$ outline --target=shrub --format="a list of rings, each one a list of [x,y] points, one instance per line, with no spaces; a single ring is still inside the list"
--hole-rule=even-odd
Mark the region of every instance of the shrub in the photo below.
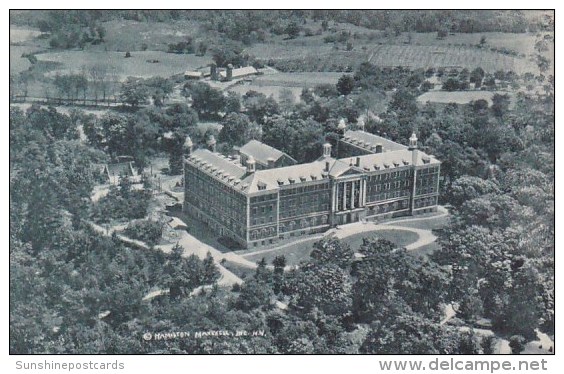
[[[163,226],[160,222],[152,220],[138,220],[130,223],[124,231],[125,235],[133,239],[140,240],[146,243],[151,246],[157,245],[162,236]]]
[[[101,198],[92,208],[92,215],[97,223],[104,223],[108,222],[112,219],[139,219],[145,217],[151,196],[151,192],[144,190],[137,190],[123,191],[113,187],[107,195]]]

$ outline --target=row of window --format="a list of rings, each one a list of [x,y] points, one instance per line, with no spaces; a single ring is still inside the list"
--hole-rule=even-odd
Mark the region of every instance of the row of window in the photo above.
[[[367,179],[369,182],[373,182],[391,179],[395,179],[398,178],[403,179],[408,177],[412,174],[410,170],[403,170],[401,171],[396,171],[389,173],[368,176]]]
[[[437,166],[433,167],[431,167],[418,170],[417,173],[419,175],[434,174],[439,172],[439,167]]]
[[[374,206],[370,207],[368,211],[368,215],[373,215],[386,213],[404,209],[407,209],[409,205],[409,201],[407,198],[406,200],[396,201],[391,203]]]
[[[296,230],[302,228],[314,227],[328,224],[328,215],[322,215],[318,216],[306,218],[280,223],[279,228],[281,232],[286,232]]]
[[[318,205],[318,204],[303,205],[293,209],[281,210],[279,214],[281,219],[291,217],[312,213],[318,212],[329,211],[329,203],[325,204]]]
[[[328,190],[329,188],[329,183],[324,183],[320,184],[316,184],[307,186],[302,186],[294,188],[289,188],[281,189],[280,191],[280,195],[283,196],[295,194],[300,194],[306,192],[312,192],[317,191]]]
[[[436,186],[430,186],[426,187],[416,188],[416,195],[423,195],[437,192],[437,190]]]
[[[419,208],[430,206],[433,206],[437,204],[437,198],[436,196],[433,196],[425,198],[417,199],[416,199],[414,205],[416,209]]]
[[[400,191],[395,191],[383,193],[376,193],[368,194],[367,197],[367,201],[370,202],[387,200],[391,199],[405,196],[409,196],[410,192],[409,190],[398,190]]]
[[[278,196],[276,195],[278,194],[266,194],[268,195],[264,195],[252,197],[250,199],[251,204],[254,203],[272,200],[276,200]]]

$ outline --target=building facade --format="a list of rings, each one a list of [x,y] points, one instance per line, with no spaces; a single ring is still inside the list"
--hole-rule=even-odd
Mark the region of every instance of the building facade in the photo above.
[[[346,131],[338,145],[337,158],[332,157],[332,146],[326,142],[320,158],[310,163],[262,169],[258,169],[256,161],[252,155],[245,158],[224,156],[209,149],[193,150],[189,138],[185,146],[185,194],[184,211],[207,223],[219,236],[228,236],[246,248],[271,244],[281,240],[316,232],[322,232],[334,226],[365,220],[381,220],[392,217],[436,211],[439,185],[440,163],[437,159],[418,150],[415,133],[409,140],[408,147],[362,131]]]

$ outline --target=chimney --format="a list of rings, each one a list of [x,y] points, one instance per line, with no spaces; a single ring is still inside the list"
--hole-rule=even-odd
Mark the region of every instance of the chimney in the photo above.
[[[183,146],[183,154],[186,156],[190,156],[193,150],[193,143],[190,137],[188,136],[187,136]]]
[[[332,147],[330,143],[326,143],[324,144],[323,145],[323,156],[324,158],[328,158],[331,157],[331,149]]]
[[[344,135],[346,131],[346,127],[347,127],[344,119],[342,118],[341,118],[337,126],[338,133],[342,136]]]
[[[227,67],[226,74],[226,78],[229,82],[232,78],[233,72],[233,66],[232,64],[228,64]]]
[[[208,149],[212,152],[216,153],[216,141],[214,136],[212,135],[210,135],[207,142]]]
[[[217,65],[214,63],[213,62],[210,66],[210,76],[212,81],[217,81],[218,79]]]
[[[356,159],[356,167],[360,167],[360,157],[357,156]]]
[[[255,159],[251,156],[250,155],[246,161],[246,168],[247,174],[251,174],[255,172],[256,168],[256,164]]]
[[[417,141],[418,140],[416,134],[412,133],[411,137],[409,139],[409,144],[408,151],[409,149],[412,153],[412,165],[417,165],[418,152]]]
[[[383,149],[382,144],[378,143],[375,148],[376,148],[375,151],[377,153],[382,153],[383,151]]]

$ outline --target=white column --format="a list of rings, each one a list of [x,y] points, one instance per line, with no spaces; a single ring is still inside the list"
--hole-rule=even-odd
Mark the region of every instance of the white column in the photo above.
[[[331,205],[331,211],[334,212],[336,208],[336,184],[333,184],[332,188]]]
[[[355,184],[353,180],[351,183],[350,181],[351,187],[351,209],[354,209],[354,186]]]
[[[360,206],[364,207],[365,203],[366,183],[366,182],[367,181],[362,179],[360,183],[361,183],[360,194]]]
[[[341,186],[343,189],[343,195],[342,199],[343,207],[343,211],[346,210],[346,194],[347,192],[346,183],[342,183]]]

